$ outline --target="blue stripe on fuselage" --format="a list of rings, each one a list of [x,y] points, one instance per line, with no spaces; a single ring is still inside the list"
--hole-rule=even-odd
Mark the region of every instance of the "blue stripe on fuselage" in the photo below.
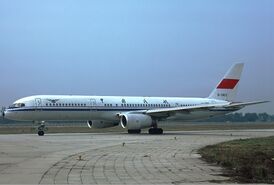
[[[86,109],[68,108],[17,108],[15,109],[7,109],[7,111],[13,112],[17,112],[34,111],[134,111],[145,110],[149,110],[147,109],[114,109],[116,108],[110,109],[102,109],[104,108],[98,109],[99,108],[94,109],[88,108],[90,109],[84,108]]]

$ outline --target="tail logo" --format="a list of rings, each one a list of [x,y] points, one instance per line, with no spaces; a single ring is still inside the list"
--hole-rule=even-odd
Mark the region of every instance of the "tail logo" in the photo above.
[[[239,81],[238,79],[223,79],[217,87],[217,89],[234,89],[234,88],[237,84]]]

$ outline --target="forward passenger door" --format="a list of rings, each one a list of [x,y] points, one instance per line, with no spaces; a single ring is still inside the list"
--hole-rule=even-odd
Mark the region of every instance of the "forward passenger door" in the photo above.
[[[96,107],[97,103],[96,105],[96,99],[90,99],[90,106],[92,111],[96,111]]]
[[[41,111],[42,107],[42,102],[41,98],[36,98],[35,101],[35,110],[37,111]]]

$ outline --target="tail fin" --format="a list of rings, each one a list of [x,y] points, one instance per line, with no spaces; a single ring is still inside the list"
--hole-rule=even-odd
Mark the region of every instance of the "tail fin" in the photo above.
[[[212,92],[208,98],[212,99],[216,99],[223,100],[231,102],[233,101],[236,95],[237,91],[237,89],[241,75],[244,65],[243,63],[237,63],[232,66],[222,79],[217,86]]]

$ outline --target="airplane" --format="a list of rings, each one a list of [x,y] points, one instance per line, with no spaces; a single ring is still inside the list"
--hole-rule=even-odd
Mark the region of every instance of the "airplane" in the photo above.
[[[3,117],[11,120],[24,121],[32,121],[41,125],[38,128],[38,135],[43,136],[46,128],[44,123],[47,121],[87,121],[88,128],[103,128],[112,127],[120,125],[127,130],[129,134],[133,133],[137,134],[141,133],[141,129],[148,128],[149,134],[163,134],[163,129],[158,127],[158,123],[162,121],[185,121],[198,120],[226,114],[242,109],[246,106],[269,102],[267,101],[237,102],[233,101],[236,95],[241,75],[244,65],[243,63],[237,63],[232,66],[208,97],[204,98],[176,97],[144,97],[122,96],[96,96],[62,95],[38,95],[25,97],[16,101],[8,108],[2,111]]]

